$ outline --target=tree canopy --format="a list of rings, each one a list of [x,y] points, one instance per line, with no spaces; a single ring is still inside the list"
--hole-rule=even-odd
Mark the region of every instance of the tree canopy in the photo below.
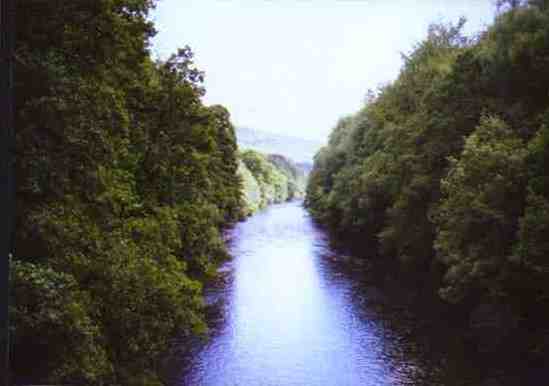
[[[449,302],[472,306],[487,299],[512,305],[519,316],[544,315],[549,293],[547,270],[549,227],[548,139],[549,91],[549,3],[542,1],[502,1],[494,24],[474,38],[467,38],[462,35],[463,19],[454,25],[434,25],[429,29],[427,38],[415,46],[410,54],[403,56],[403,67],[397,79],[372,96],[358,113],[340,120],[333,130],[328,145],[317,154],[307,189],[306,204],[314,216],[358,248],[401,271],[429,276],[442,298]]]
[[[240,163],[238,172],[243,182],[243,188],[246,214],[250,214],[273,203],[279,203],[294,199],[303,197],[305,188],[306,177],[303,171],[291,160],[281,155],[272,154],[266,155],[257,151],[248,149],[244,150],[240,153]]]
[[[194,66],[192,51],[186,46],[164,61],[152,61],[148,40],[156,33],[148,15],[156,2],[149,0],[48,1],[26,0],[18,2],[18,28],[16,80],[17,170],[17,240],[13,273],[14,365],[16,374],[27,375],[31,361],[38,381],[114,385],[158,384],[159,359],[176,335],[201,334],[204,330],[202,283],[228,255],[221,237],[222,228],[244,216],[235,133],[227,110],[221,106],[207,107],[201,102],[203,74]]]

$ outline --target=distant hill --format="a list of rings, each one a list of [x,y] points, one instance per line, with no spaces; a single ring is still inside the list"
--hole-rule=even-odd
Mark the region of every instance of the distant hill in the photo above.
[[[279,154],[289,158],[299,164],[306,169],[311,165],[312,167],[313,158],[317,151],[323,146],[322,142],[318,141],[272,133],[262,131],[243,127],[236,128],[236,133],[239,146],[242,149],[252,149],[267,154]]]

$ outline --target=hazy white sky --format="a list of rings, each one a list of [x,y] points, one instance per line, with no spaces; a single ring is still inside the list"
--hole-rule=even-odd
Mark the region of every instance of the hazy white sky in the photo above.
[[[401,64],[400,52],[409,52],[413,45],[426,36],[428,26],[431,22],[456,21],[461,15],[469,19],[466,28],[467,34],[477,32],[492,21],[495,11],[494,0],[242,0],[161,0],[152,17],[159,32],[153,42],[153,53],[163,58],[187,44],[194,50],[198,67],[206,73],[206,104],[223,104],[230,110],[233,124],[278,133],[324,140],[339,117],[357,111],[362,104],[367,91],[396,78]]]

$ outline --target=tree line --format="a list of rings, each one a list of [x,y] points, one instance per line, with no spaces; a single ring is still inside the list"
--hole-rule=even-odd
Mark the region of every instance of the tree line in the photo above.
[[[523,327],[532,333],[525,344],[531,353],[547,350],[544,328],[549,320],[549,141],[549,2],[545,0],[500,2],[501,9],[492,25],[471,39],[462,34],[463,19],[455,24],[430,26],[427,37],[403,57],[403,68],[395,81],[368,95],[366,103],[359,112],[341,119],[331,133],[328,145],[317,153],[307,189],[306,205],[315,217],[373,261],[379,261],[405,277],[419,275],[432,285],[442,299],[462,310],[468,310],[485,301],[509,306]]]
[[[176,335],[202,334],[206,329],[203,314],[202,285],[227,254],[221,235],[222,229],[245,215],[235,134],[227,110],[221,106],[206,107],[202,102],[204,74],[193,65],[193,52],[186,46],[164,61],[152,60],[149,41],[156,31],[148,15],[155,6],[154,0],[82,0],[60,1],[22,0],[17,3],[16,91],[17,163],[17,220],[15,253],[12,274],[12,354],[14,374],[36,381],[104,385],[160,385],[160,359]]]
[[[271,204],[283,202],[298,198],[303,198],[305,192],[306,178],[304,171],[290,159],[284,156],[276,154],[264,154],[254,150],[248,149],[239,152],[239,164],[238,173],[243,183],[244,203],[245,213],[249,215]]]

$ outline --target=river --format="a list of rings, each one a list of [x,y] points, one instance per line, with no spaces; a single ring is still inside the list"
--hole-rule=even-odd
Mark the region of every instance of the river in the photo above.
[[[447,385],[453,386],[484,385],[520,385],[521,374],[512,374],[501,366],[479,365],[478,360],[464,348],[458,333],[441,320],[424,320],[403,306],[389,304],[382,292],[334,262],[341,254],[331,247],[326,233],[316,226],[299,201],[273,206],[240,223],[227,234],[230,251],[234,259],[220,268],[223,279],[206,290],[207,302],[218,304],[219,310],[210,338],[177,363],[179,367],[171,383],[180,386],[322,386]]]

